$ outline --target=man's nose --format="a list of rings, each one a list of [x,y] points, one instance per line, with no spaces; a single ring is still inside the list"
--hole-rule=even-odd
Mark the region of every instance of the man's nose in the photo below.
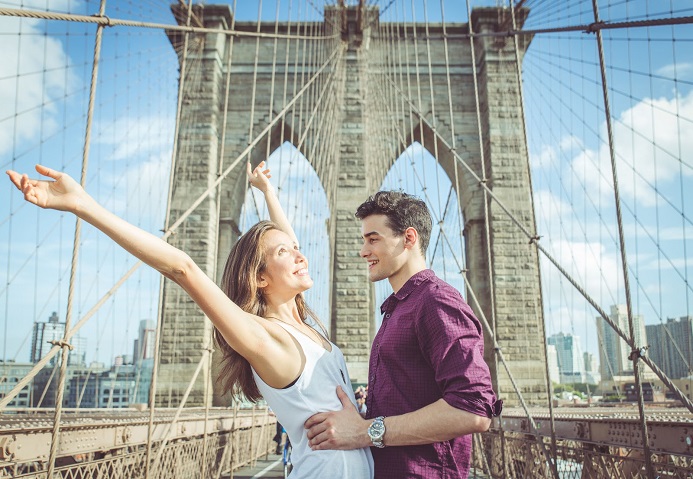
[[[360,251],[360,256],[364,258],[366,258],[369,254],[369,252],[365,243],[361,248]]]

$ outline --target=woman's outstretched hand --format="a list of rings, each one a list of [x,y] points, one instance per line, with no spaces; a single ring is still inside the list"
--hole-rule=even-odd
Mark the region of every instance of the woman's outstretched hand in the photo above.
[[[249,162],[247,164],[247,174],[250,184],[264,193],[265,193],[274,189],[268,179],[271,178],[270,169],[264,169],[265,163],[264,161],[261,161],[255,169],[251,169],[251,166]]]
[[[36,171],[40,174],[48,177],[55,181],[39,180],[30,179],[26,174],[20,174],[14,171],[10,170],[6,172],[12,182],[24,195],[25,200],[42,208],[46,208],[74,212],[82,200],[85,193],[82,187],[73,179],[67,174],[57,171],[51,169],[41,165],[36,165]]]

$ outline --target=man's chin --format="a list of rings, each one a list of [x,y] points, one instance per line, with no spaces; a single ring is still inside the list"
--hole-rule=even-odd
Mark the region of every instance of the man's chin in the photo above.
[[[375,272],[369,272],[368,277],[370,282],[377,282],[382,280],[386,278]]]

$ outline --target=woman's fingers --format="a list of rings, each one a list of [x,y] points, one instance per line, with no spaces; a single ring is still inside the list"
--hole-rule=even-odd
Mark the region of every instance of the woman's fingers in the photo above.
[[[58,171],[52,169],[39,164],[38,163],[35,167],[36,171],[40,174],[51,178],[57,180],[62,176],[62,173]]]
[[[11,182],[21,191],[22,187],[21,186],[21,176],[16,172],[11,170],[7,170],[6,173],[9,177]]]

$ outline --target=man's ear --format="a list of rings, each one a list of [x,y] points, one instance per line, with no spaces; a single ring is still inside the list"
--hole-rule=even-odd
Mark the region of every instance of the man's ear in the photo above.
[[[418,233],[416,229],[412,227],[410,227],[405,230],[404,235],[404,248],[412,248],[417,245],[418,241]]]

